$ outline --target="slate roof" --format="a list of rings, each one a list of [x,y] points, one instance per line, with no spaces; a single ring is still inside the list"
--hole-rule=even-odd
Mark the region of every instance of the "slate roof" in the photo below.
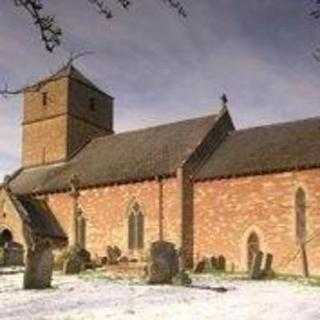
[[[228,177],[246,175],[260,174],[278,171],[282,171],[291,170],[295,168],[300,169],[312,168],[320,166],[320,117],[315,118],[246,129],[230,132],[228,136],[225,140],[215,151],[206,163],[196,175],[196,179],[224,178]]]
[[[191,154],[213,127],[218,119],[217,115],[203,117],[150,128],[106,136],[94,139],[72,159],[66,163],[27,169],[23,169],[10,183],[10,187],[13,192],[19,194],[25,194],[35,192],[53,192],[67,189],[72,176],[77,175],[81,185],[86,187],[107,184],[142,180],[161,175],[171,175]]]
[[[41,200],[33,198],[30,196],[17,196],[10,193],[10,197],[16,209],[20,215],[23,221],[28,224],[32,231],[36,234],[42,237],[47,237],[62,240],[66,240],[67,238],[64,232],[56,219],[54,215],[48,206],[45,200]]]

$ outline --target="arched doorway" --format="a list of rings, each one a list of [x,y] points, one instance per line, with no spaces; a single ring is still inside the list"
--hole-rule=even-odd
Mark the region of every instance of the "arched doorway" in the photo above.
[[[7,228],[5,227],[1,228],[0,226],[0,266],[4,266],[23,265],[24,255],[24,250],[22,245],[14,241],[13,235],[12,232]]]
[[[254,262],[254,259],[256,255],[260,250],[260,245],[258,235],[254,232],[252,232],[249,236],[247,242],[247,267],[250,271]]]
[[[13,237],[12,233],[9,229],[5,228],[0,228],[0,247],[3,247],[8,243],[13,241]]]

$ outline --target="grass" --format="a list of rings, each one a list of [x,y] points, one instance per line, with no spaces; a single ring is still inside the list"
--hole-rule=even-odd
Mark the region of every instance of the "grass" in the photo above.
[[[303,277],[303,276],[288,274],[276,274],[274,280],[277,280],[290,282],[297,283],[305,285],[307,285],[315,287],[320,287],[320,276],[313,275],[308,278]]]
[[[200,277],[204,275],[212,277],[219,281],[225,280],[234,281],[283,281],[291,283],[296,284],[315,287],[320,287],[320,276],[311,275],[308,279],[298,275],[279,273],[275,273],[273,277],[268,279],[260,280],[253,280],[249,279],[248,274],[244,272],[227,272],[215,270],[211,270],[200,274],[196,274],[192,272],[189,272],[190,277],[193,279]],[[88,281],[102,280],[116,282],[114,281],[125,280],[121,277],[117,278],[111,277],[106,274],[105,269],[97,269],[95,270],[87,270],[79,274],[78,277],[83,280]],[[133,284],[139,285],[141,281],[132,281],[132,285]]]
[[[311,286],[316,287],[320,287],[320,276],[313,275],[308,278],[302,276],[291,274],[279,273],[275,273],[273,277],[271,278],[260,280],[253,280],[249,279],[248,274],[244,272],[228,272],[213,270],[211,270],[202,274],[210,275],[219,280],[235,280],[240,281],[238,280],[245,281],[284,281],[298,284]],[[191,275],[196,277],[198,275],[193,273]]]
[[[86,281],[99,280],[106,280],[111,281],[112,279],[105,274],[105,270],[103,269],[97,269],[95,270],[87,270],[82,272],[77,276],[81,279]]]

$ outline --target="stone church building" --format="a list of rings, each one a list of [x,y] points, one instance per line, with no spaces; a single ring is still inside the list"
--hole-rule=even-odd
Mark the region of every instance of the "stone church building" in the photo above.
[[[246,271],[256,250],[274,255],[274,269],[278,272],[302,274],[301,247],[311,274],[320,274],[320,118],[316,118],[240,130],[236,130],[226,106],[222,107],[219,113],[193,119],[117,134],[113,131],[113,97],[103,92],[73,67],[69,66],[60,70],[57,74],[24,91],[22,160],[21,168],[6,178],[0,192],[0,240],[4,242],[12,240],[23,245],[23,223],[32,224],[37,232],[64,240],[64,245],[76,243],[87,249],[94,256],[104,256],[107,245],[118,246],[126,256],[145,259],[151,242],[161,239],[173,242],[183,253],[187,265],[191,266],[204,257],[223,256],[226,261],[227,270]]]

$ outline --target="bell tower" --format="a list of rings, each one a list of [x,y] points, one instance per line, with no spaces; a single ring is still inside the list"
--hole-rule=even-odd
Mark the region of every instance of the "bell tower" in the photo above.
[[[22,167],[28,167],[44,165],[67,161],[82,147],[92,138],[113,133],[113,97],[103,92],[71,65],[65,67],[52,76],[24,90],[23,126],[22,155]]]

